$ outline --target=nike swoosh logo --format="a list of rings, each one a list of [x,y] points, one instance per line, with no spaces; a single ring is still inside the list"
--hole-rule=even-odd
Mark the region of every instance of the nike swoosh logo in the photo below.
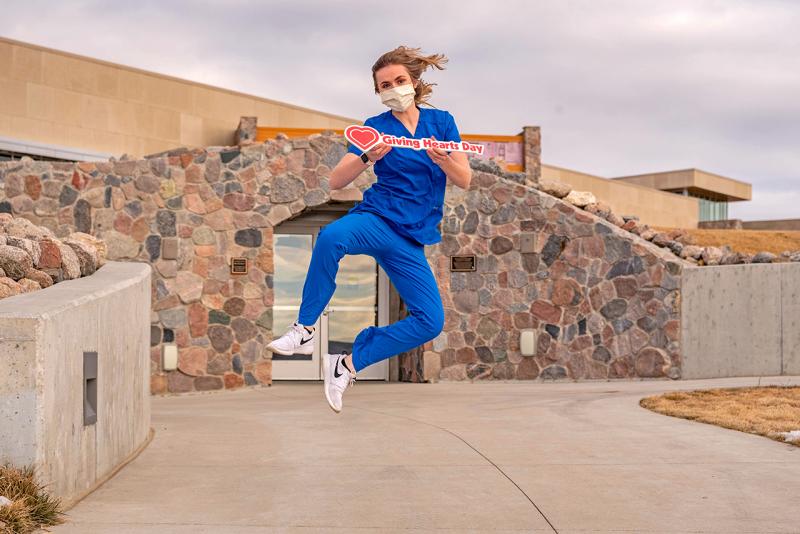
[[[313,339],[313,337],[310,337],[310,338],[302,340],[301,339],[300,345],[302,345]]]
[[[339,365],[341,361],[341,357],[340,357],[335,365],[334,372],[334,376],[337,378],[341,376],[342,376],[343,373],[340,373],[339,370]]]

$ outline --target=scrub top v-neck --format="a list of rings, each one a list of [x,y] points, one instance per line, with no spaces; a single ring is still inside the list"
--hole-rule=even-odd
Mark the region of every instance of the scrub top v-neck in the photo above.
[[[350,209],[348,213],[367,211],[380,215],[398,232],[421,244],[434,244],[442,241],[438,226],[441,220],[446,182],[446,175],[439,166],[434,163],[424,150],[393,146],[386,155],[375,163],[374,168],[377,179],[375,183],[363,193],[363,200]],[[374,127],[379,133],[412,139],[433,137],[441,141],[462,141],[452,114],[444,110],[418,107],[419,116],[414,135],[390,110],[367,119],[363,125]],[[359,156],[363,151],[350,144],[347,151]]]

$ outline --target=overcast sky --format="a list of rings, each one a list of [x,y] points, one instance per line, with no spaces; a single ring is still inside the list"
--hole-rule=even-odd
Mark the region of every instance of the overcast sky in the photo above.
[[[753,202],[732,203],[730,216],[746,219],[800,218],[800,1],[788,0],[629,0],[460,2],[402,0],[395,2],[237,0],[104,2],[87,0],[63,2],[30,0],[3,5],[0,30],[2,36],[360,119],[386,110],[372,90],[371,66],[380,54],[399,45],[418,46],[428,53],[441,52],[451,58],[446,70],[423,74],[424,80],[436,82],[432,104],[453,114],[462,133],[517,134],[525,124],[542,126],[544,162],[607,177],[694,167],[753,183]]]

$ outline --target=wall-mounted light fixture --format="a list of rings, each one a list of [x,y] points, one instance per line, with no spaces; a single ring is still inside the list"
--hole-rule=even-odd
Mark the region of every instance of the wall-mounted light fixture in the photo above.
[[[177,369],[178,358],[178,354],[177,345],[173,343],[166,343],[162,345],[163,349],[163,371],[172,371]]]
[[[523,356],[532,356],[535,354],[536,338],[536,331],[533,329],[525,329],[520,331],[520,351]]]

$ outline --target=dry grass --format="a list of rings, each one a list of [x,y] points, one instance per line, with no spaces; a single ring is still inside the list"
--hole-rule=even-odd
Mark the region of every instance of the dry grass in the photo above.
[[[744,253],[753,254],[764,251],[779,255],[785,251],[800,251],[800,231],[733,230],[689,229],[681,231],[691,236],[693,244],[700,246],[712,246],[721,247],[728,244],[734,251]],[[669,231],[674,229],[664,228],[658,228],[662,231]]]
[[[765,386],[759,387],[725,388],[691,391],[671,392],[641,399],[640,406],[662,414],[708,423],[727,428],[760,435],[779,441],[800,446],[800,437],[790,441],[784,440],[783,432],[800,431],[800,386]]]
[[[33,532],[37,528],[41,526],[52,526],[63,522],[60,499],[51,497],[47,492],[45,486],[36,482],[34,468],[29,466],[21,469],[15,468],[8,464],[0,466],[0,494],[12,501],[9,505],[0,507],[0,534],[16,534]]]

